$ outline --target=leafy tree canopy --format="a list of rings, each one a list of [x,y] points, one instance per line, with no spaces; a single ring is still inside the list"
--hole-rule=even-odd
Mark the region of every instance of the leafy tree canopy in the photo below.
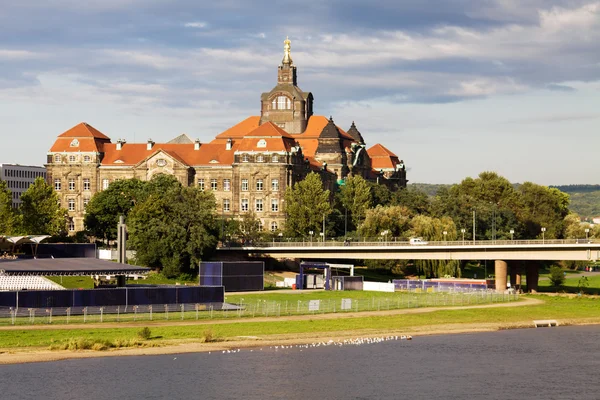
[[[285,196],[285,209],[287,216],[287,220],[285,229],[288,236],[293,237],[307,237],[311,230],[320,234],[323,230],[323,218],[325,218],[333,211],[330,203],[330,191],[323,188],[323,184],[318,174],[312,172],[303,180],[295,183],[293,187],[287,189]]]
[[[14,234],[18,230],[17,221],[17,216],[14,209],[12,207],[12,192],[8,189],[7,184],[5,181],[0,180],[0,235],[10,235]]]
[[[22,218],[22,233],[27,234],[38,235],[42,234],[53,235],[58,235],[65,232],[68,213],[66,209],[60,207],[59,202],[59,196],[54,190],[52,186],[48,185],[42,177],[37,177],[34,182],[21,196],[21,205],[19,210]]]
[[[130,212],[127,223],[130,235],[129,243],[137,252],[138,262],[153,267],[162,268],[164,275],[171,277],[195,268],[200,260],[216,247],[218,231],[215,210],[216,206],[214,196],[209,192],[204,192],[194,187],[171,186],[167,185],[162,192],[151,193],[146,200],[135,205]]]

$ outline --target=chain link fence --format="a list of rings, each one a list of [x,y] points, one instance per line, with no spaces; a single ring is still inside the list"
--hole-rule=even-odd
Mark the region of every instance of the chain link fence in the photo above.
[[[518,293],[498,293],[490,291],[488,292],[454,293],[426,293],[400,292],[388,297],[375,297],[364,299],[340,298],[334,299],[270,301],[250,296],[235,303],[178,304],[131,306],[53,308],[6,308],[0,309],[0,326],[16,325],[112,323],[143,321],[170,321],[217,320],[237,318],[278,317],[284,316],[392,310],[425,307],[444,307],[478,305],[514,301],[519,299]]]

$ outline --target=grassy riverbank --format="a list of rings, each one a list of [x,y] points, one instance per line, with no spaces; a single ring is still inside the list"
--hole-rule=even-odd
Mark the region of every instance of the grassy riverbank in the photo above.
[[[129,322],[121,324],[95,324],[91,326],[79,325],[75,326],[55,325],[14,327],[8,326],[0,329],[0,352],[13,352],[21,350],[77,348],[67,344],[76,342],[103,343],[107,344],[102,350],[114,347],[139,346],[170,346],[183,343],[212,341],[227,342],[251,337],[255,340],[266,340],[294,336],[300,338],[366,336],[375,334],[459,330],[461,326],[468,326],[476,330],[478,325],[487,329],[492,325],[497,329],[508,329],[514,327],[530,326],[533,319],[557,319],[561,325],[574,324],[600,323],[599,299],[590,297],[539,296],[524,296],[527,300],[542,300],[533,304],[520,306],[516,303],[459,307],[380,311],[345,314],[324,314],[275,318],[214,320],[210,321],[155,321]],[[143,327],[148,327],[151,332],[149,339],[144,339],[138,334]]]

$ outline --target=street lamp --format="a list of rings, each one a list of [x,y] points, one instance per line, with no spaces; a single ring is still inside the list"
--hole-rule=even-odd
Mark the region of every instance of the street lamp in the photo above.
[[[443,231],[444,238],[444,242],[446,242],[446,239],[447,231]]]
[[[545,234],[546,228],[544,227],[542,227],[541,230],[543,238],[542,237],[543,243],[544,245],[545,239]]]
[[[589,233],[590,229],[588,228],[585,229],[586,237],[586,241],[588,241]]]
[[[381,236],[382,236],[384,242],[387,242],[387,235],[389,232],[389,230],[385,230],[381,232]]]
[[[511,239],[512,240],[514,240],[514,231],[515,233],[514,229],[510,229]]]
[[[462,236],[462,240],[464,246],[465,238],[465,234],[466,230],[467,229],[463,228],[461,230]]]
[[[314,233],[315,232],[311,230],[310,232],[309,230],[310,240],[311,245],[312,247],[312,242]]]

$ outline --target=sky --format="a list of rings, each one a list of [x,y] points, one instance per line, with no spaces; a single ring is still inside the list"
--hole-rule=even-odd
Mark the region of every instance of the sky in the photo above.
[[[165,142],[183,133],[206,142],[246,117],[260,114],[260,95],[276,85],[277,69],[283,55],[283,42],[288,35],[300,89],[314,93],[314,114],[332,116],[337,125],[347,130],[354,120],[368,145],[383,144],[405,162],[410,183],[456,183],[485,171],[495,171],[514,183],[529,181],[544,185],[600,184],[600,170],[595,152],[600,148],[600,0],[339,0],[267,1],[223,0],[216,2],[189,0],[0,0],[0,163],[42,165],[56,137],[80,122],[87,122],[115,141],[120,137],[129,142]]]

